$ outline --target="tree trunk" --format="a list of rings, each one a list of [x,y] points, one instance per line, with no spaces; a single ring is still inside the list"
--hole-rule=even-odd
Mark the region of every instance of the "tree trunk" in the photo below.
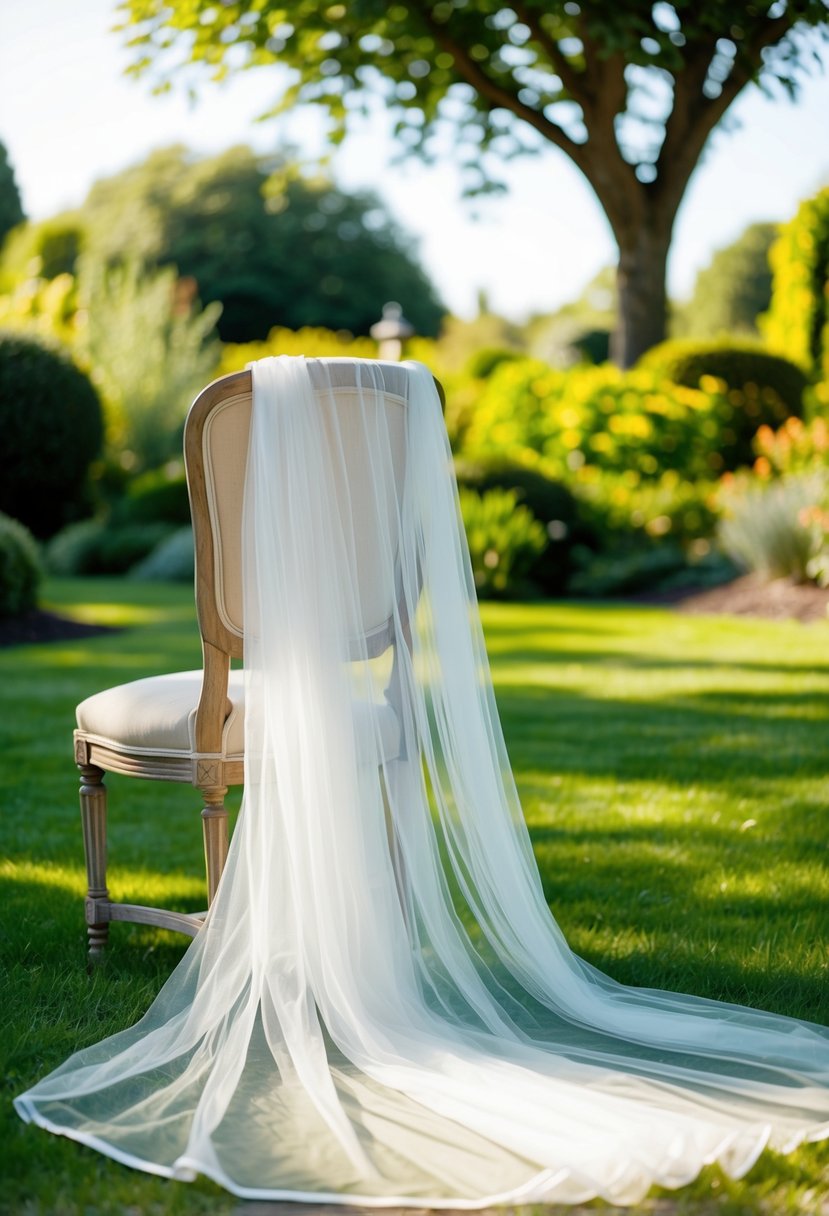
[[[671,227],[646,221],[624,235],[617,235],[620,253],[617,271],[618,305],[618,318],[611,344],[611,356],[622,369],[632,366],[642,354],[665,338],[667,321],[666,267],[671,237]]]

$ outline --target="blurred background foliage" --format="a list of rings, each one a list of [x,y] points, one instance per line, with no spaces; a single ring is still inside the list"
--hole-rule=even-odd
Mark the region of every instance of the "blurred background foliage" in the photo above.
[[[208,380],[274,354],[377,356],[369,330],[389,298],[399,299],[416,332],[403,353],[428,365],[446,387],[446,414],[479,594],[483,597],[602,596],[715,583],[746,569],[768,576],[829,584],[829,188],[816,193],[785,225],[753,224],[700,272],[691,298],[673,306],[673,335],[625,372],[607,360],[617,303],[612,267],[600,273],[563,309],[519,323],[493,313],[483,292],[473,320],[446,316],[408,238],[372,198],[348,195],[330,181],[306,178],[288,161],[266,163],[243,147],[203,160],[171,147],[94,186],[81,208],[43,221],[26,222],[4,150],[0,149],[0,327],[0,405],[9,446],[0,510],[20,525],[3,523],[0,579],[15,585],[0,605],[5,615],[31,604],[41,565],[60,574],[130,573],[143,578],[192,579],[189,509],[181,455],[181,430],[189,402]]]
[[[673,309],[673,335],[696,338],[715,337],[724,333],[753,338],[758,336],[758,317],[769,308],[773,281],[768,255],[780,229],[778,224],[752,223],[730,244],[716,251],[709,264],[698,273],[692,294],[689,300]]]
[[[49,280],[61,273],[77,274],[81,258],[108,269],[135,262],[149,271],[172,265],[180,277],[195,279],[202,304],[221,303],[218,336],[229,342],[264,340],[274,325],[295,329],[317,325],[366,335],[388,299],[406,299],[409,318],[421,334],[436,335],[444,309],[434,289],[417,262],[412,245],[374,196],[344,193],[326,178],[305,178],[292,162],[258,157],[245,146],[208,158],[196,158],[180,145],[152,152],[144,161],[95,184],[80,209],[17,230],[4,245],[0,282],[6,288],[35,269],[38,277]]]
[[[374,3],[320,5],[312,0],[261,0],[254,6],[239,0],[194,0],[177,5],[161,0],[124,0],[120,30],[131,57],[130,71],[167,90],[178,79],[193,88],[253,69],[272,81],[271,117],[308,104],[326,117],[329,142],[340,143],[377,98],[392,113],[400,155],[436,156],[447,134],[467,195],[505,190],[505,164],[550,144],[570,159],[592,188],[618,248],[616,287],[620,300],[612,337],[613,359],[626,369],[668,334],[666,268],[677,213],[708,137],[750,83],[795,99],[804,76],[821,67],[820,45],[829,37],[826,0],[800,0],[780,5],[747,5],[724,0],[715,5],[594,1],[588,5],[559,0],[513,6],[481,0],[417,5]]]

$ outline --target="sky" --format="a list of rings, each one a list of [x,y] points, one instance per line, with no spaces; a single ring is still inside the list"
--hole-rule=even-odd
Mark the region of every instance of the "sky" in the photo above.
[[[317,156],[324,148],[324,126],[315,112],[298,112],[277,123],[254,122],[275,98],[274,70],[255,69],[220,85],[206,83],[195,106],[180,91],[154,97],[147,82],[123,75],[128,59],[121,36],[110,31],[117,17],[113,0],[0,0],[0,138],[6,145],[27,214],[40,219],[82,201],[92,182],[143,158],[152,148],[180,142],[203,154],[244,142],[267,154],[290,142],[304,155]],[[491,308],[515,319],[551,311],[578,295],[586,283],[614,258],[614,244],[599,204],[577,170],[555,148],[505,167],[508,195],[474,202],[461,199],[459,173],[448,156],[431,168],[416,162],[396,163],[387,116],[377,107],[371,117],[334,155],[331,168],[340,187],[376,190],[402,228],[416,238],[419,257],[450,309],[462,317],[475,314],[479,290],[486,291]],[[708,263],[713,251],[731,242],[752,221],[789,219],[800,201],[829,181],[829,54],[826,71],[805,81],[798,103],[767,100],[756,87],[746,91],[730,110],[734,132],[715,131],[678,215],[668,273],[670,294],[679,300],[690,294],[697,271]]]

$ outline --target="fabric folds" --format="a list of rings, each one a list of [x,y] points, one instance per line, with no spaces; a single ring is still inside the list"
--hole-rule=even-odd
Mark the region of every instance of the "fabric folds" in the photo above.
[[[204,1173],[239,1196],[373,1205],[472,1208],[503,1202],[637,1202],[652,1184],[679,1187],[714,1160],[735,1177],[747,1170],[767,1143],[782,1150],[829,1134],[829,1029],[695,997],[621,986],[572,954],[547,907],[506,753],[492,689],[439,399],[431,375],[420,365],[277,358],[253,364],[254,397],[243,525],[246,792],[224,875],[207,923],[139,1024],[75,1055],[15,1102],[20,1115],[137,1168],[185,1180]],[[400,727],[390,747],[387,717],[391,708]]]

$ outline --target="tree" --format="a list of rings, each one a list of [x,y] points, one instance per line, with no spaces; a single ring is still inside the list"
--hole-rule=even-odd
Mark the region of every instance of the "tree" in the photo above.
[[[691,299],[678,310],[675,332],[695,338],[714,337],[725,332],[756,337],[758,333],[757,318],[769,308],[773,279],[768,255],[780,228],[775,223],[756,223],[747,227],[735,241],[715,252],[709,265],[701,270],[697,276]]]
[[[237,147],[212,158],[196,159],[181,146],[155,150],[146,160],[94,185],[85,203],[67,219],[82,226],[79,247],[89,259],[110,267],[138,260],[148,270],[175,265],[180,276],[195,279],[202,303],[223,305],[217,328],[224,341],[239,342],[264,339],[272,327],[322,326],[366,334],[388,300],[399,299],[420,334],[435,335],[445,310],[415,259],[410,243],[372,196],[343,193],[327,179],[308,180],[291,164],[256,157],[247,147]],[[50,227],[60,231],[62,217],[55,218]]]
[[[341,138],[367,90],[378,90],[399,114],[398,133],[406,148],[427,152],[440,125],[454,125],[465,148],[471,188],[490,189],[492,161],[551,143],[570,157],[596,192],[618,244],[619,325],[614,339],[615,358],[626,366],[664,336],[666,321],[665,269],[674,220],[689,180],[712,130],[750,80],[775,81],[793,96],[802,67],[815,52],[810,26],[827,33],[827,0],[673,1],[510,0],[413,0],[407,4],[382,0],[318,3],[313,0],[221,0],[195,0],[175,6],[166,0],[125,0],[135,72],[159,68],[162,88],[190,63],[207,64],[216,80],[237,69],[277,63],[293,70],[294,80],[283,92],[274,113],[305,101],[323,104],[331,114],[333,139]]]
[[[0,246],[2,246],[6,236],[14,227],[23,221],[24,215],[20,195],[15,179],[13,170],[9,162],[6,148],[4,144],[0,141]]]

